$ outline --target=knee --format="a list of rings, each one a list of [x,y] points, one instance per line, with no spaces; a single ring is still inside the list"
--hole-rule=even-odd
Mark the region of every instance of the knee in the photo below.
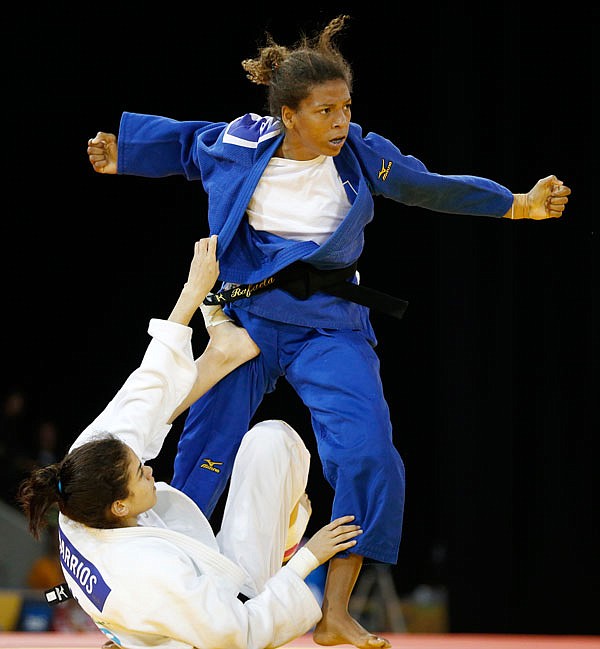
[[[263,446],[287,446],[291,444],[304,444],[297,432],[288,424],[282,420],[264,420],[256,424],[246,433],[245,438],[248,443],[259,443]]]
[[[309,462],[310,454],[299,434],[288,424],[281,420],[264,420],[254,425],[244,436],[243,445],[249,450],[266,458],[268,455],[280,457],[284,455],[292,457],[301,457],[305,463]]]
[[[327,473],[325,474],[342,473],[346,475],[352,474],[356,476],[371,476],[371,480],[377,481],[381,480],[395,486],[403,485],[405,478],[405,470],[403,461],[398,451],[390,441],[378,440],[366,437],[362,442],[346,447],[337,446],[321,456]]]
[[[378,461],[384,470],[384,472],[390,482],[396,484],[403,484],[405,479],[405,471],[404,464],[399,452],[392,443],[391,443],[378,453],[378,460],[372,460],[374,461]]]

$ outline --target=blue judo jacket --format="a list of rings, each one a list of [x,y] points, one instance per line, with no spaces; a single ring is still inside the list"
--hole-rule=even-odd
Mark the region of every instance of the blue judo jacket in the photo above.
[[[442,175],[430,172],[419,159],[403,153],[389,140],[372,132],[364,136],[358,124],[351,122],[347,141],[334,161],[351,205],[349,212],[333,234],[321,246],[311,241],[294,241],[251,228],[244,211],[266,166],[284,137],[280,120],[249,113],[231,122],[181,121],[153,115],[126,112],[122,115],[118,139],[118,173],[148,177],[179,175],[201,182],[208,196],[208,220],[211,234],[219,235],[218,256],[222,281],[236,283],[260,282],[295,261],[301,260],[320,269],[344,268],[359,259],[364,246],[364,228],[373,218],[374,206],[373,196],[382,196],[403,204],[448,213],[502,217],[512,205],[513,195],[508,189],[489,179],[467,175]],[[368,337],[374,339],[366,307],[320,292],[305,300],[298,299],[281,289],[274,289],[237,301],[236,306],[266,318],[303,326],[363,330]]]

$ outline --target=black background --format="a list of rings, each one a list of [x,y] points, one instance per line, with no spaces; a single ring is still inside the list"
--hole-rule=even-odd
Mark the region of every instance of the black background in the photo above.
[[[558,10],[526,3],[355,3],[229,5],[179,2],[162,4],[131,2],[15,5],[12,19],[3,21],[4,77],[3,355],[2,388],[25,384],[41,413],[57,420],[66,444],[100,410],[141,357],[148,340],[145,327],[150,316],[166,317],[186,275],[195,239],[206,235],[206,201],[200,185],[180,178],[152,180],[94,174],[87,160],[86,141],[99,130],[116,132],[122,110],[166,115],[178,119],[230,120],[247,111],[264,113],[264,91],[246,80],[239,61],[254,55],[266,28],[281,43],[292,45],[301,29],[311,32],[342,11],[354,16],[340,44],[355,71],[353,121],[386,137],[439,173],[468,173],[492,178],[516,192],[527,192],[539,178],[554,173],[574,190],[561,220],[513,222],[433,213],[378,199],[360,267],[363,283],[410,300],[409,310],[401,322],[373,313],[382,373],[399,449],[408,468],[405,530],[394,578],[401,595],[425,581],[441,580],[448,586],[452,632],[591,634],[599,633],[597,400],[592,381],[597,349],[595,224],[597,171],[597,19],[590,9],[568,2]],[[323,524],[329,513],[331,490],[322,479],[307,412],[283,380],[262,405],[259,417],[284,417],[302,433],[314,455],[309,491],[315,510],[311,526]],[[156,467],[157,477],[169,480],[176,432]],[[445,562],[432,565],[434,548],[444,548]],[[205,340],[201,331],[194,342],[199,352]]]

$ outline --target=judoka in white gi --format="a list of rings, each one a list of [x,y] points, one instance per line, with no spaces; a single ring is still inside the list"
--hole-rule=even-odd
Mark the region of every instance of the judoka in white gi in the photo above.
[[[352,548],[362,530],[352,522],[354,516],[344,516],[322,527],[282,566],[285,552],[301,540],[311,511],[305,491],[311,456],[297,433],[283,421],[263,421],[254,426],[244,438],[236,459],[220,532],[216,536],[203,513],[189,497],[165,483],[153,481],[152,468],[143,463],[157,456],[175,417],[230,370],[259,353],[251,338],[218,310],[205,315],[211,340],[203,354],[194,361],[189,322],[218,277],[215,236],[197,242],[187,281],[168,320],[151,319],[148,331],[152,338],[140,365],[129,377],[102,413],[79,435],[62,462],[34,470],[20,487],[19,499],[33,535],[39,538],[48,509],[58,503],[60,556],[66,582],[77,601],[112,642],[127,649],[146,647],[258,649],[279,646],[309,631],[321,617],[321,608],[304,580],[310,572],[338,552]]]

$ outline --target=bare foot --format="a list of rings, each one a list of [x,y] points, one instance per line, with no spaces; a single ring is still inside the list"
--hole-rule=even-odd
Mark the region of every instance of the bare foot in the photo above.
[[[196,380],[189,393],[177,407],[172,414],[167,423],[171,423],[193,403],[203,395],[220,379],[236,368],[260,354],[260,349],[252,339],[245,328],[237,325],[217,307],[210,307],[214,312],[210,314],[203,313],[209,338],[209,342],[205,350],[195,361],[198,372]],[[213,316],[213,324],[206,323],[209,315]],[[215,316],[219,318],[218,322],[214,321]]]
[[[392,646],[387,639],[370,633],[365,629],[353,618],[347,613],[342,617],[337,617],[331,614],[326,617],[324,616],[316,626],[313,635],[313,639],[316,644],[329,646],[333,645],[346,644],[354,645],[360,649],[386,649]]]
[[[210,340],[210,345],[215,349],[221,352],[225,357],[232,358],[236,358],[240,364],[257,356],[260,352],[259,348],[244,328],[237,325],[227,316],[222,312],[220,307],[209,307],[212,309],[218,309],[217,313],[212,313],[211,316],[214,324],[211,324],[206,327]]]

